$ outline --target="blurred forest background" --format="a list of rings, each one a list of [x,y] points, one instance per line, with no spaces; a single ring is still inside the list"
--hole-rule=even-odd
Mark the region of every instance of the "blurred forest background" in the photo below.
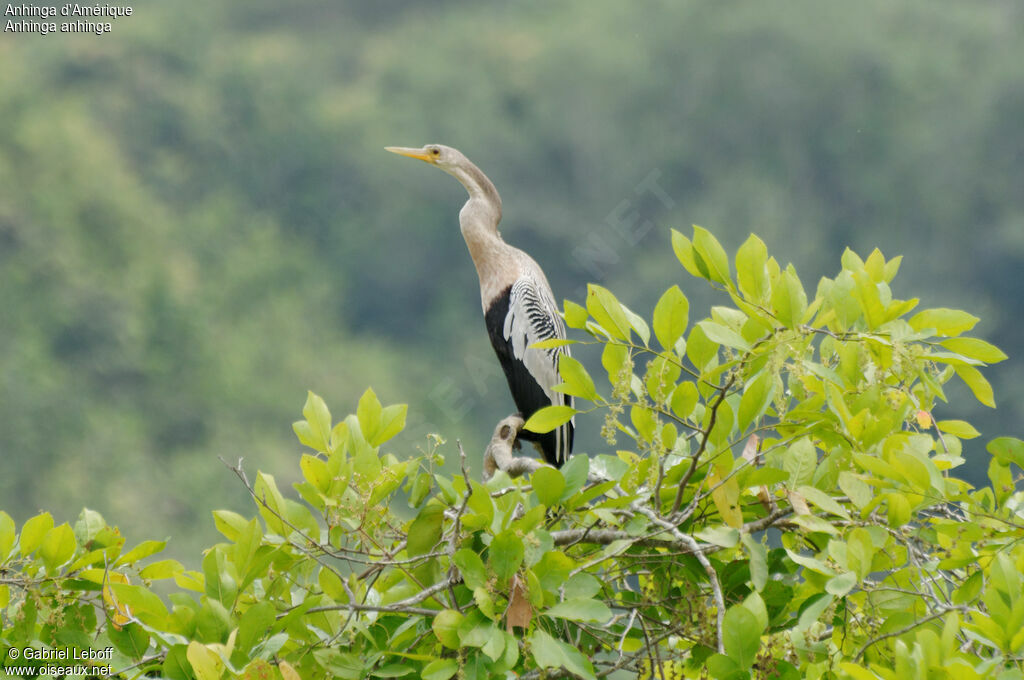
[[[966,308],[984,319],[974,333],[997,343],[1012,359],[986,372],[996,388],[998,411],[960,405],[957,390],[938,417],[970,419],[985,435],[967,446],[968,475],[984,475],[988,437],[1021,433],[1024,404],[1024,7],[1018,0],[935,0],[769,3],[591,0],[499,2],[363,0],[164,2],[139,4],[106,35],[0,34],[0,506],[21,521],[41,508],[72,521],[83,505],[99,510],[134,540],[172,536],[171,553],[197,563],[193,548],[213,540],[209,510],[225,506],[249,512],[241,486],[218,457],[294,480],[300,448],[290,429],[310,388],[323,396],[340,417],[371,384],[385,402],[410,403],[410,432],[391,448],[423,446],[431,430],[479,455],[496,421],[514,408],[483,330],[476,276],[456,223],[465,191],[442,172],[384,153],[383,145],[449,144],[462,150],[493,178],[505,201],[504,235],[544,265],[558,296],[582,301],[586,282],[600,282],[645,316],[666,286],[679,281],[691,298],[691,317],[707,314],[707,292],[681,270],[668,245],[668,227],[706,226],[733,250],[753,230],[782,262],[793,261],[810,291],[822,274],[835,274],[843,248],[906,255],[894,293],[930,304]],[[603,450],[598,423],[583,419],[580,449]]]

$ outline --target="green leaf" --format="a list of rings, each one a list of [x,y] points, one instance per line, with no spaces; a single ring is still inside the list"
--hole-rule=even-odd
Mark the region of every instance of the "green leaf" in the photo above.
[[[980,319],[964,311],[942,308],[936,308],[921,311],[909,319],[910,326],[916,331],[931,329],[938,335],[955,336],[972,329]]]
[[[9,554],[17,538],[16,529],[16,525],[12,518],[4,511],[0,511],[0,565],[4,562],[6,558]]]
[[[333,480],[327,464],[324,460],[314,455],[304,454],[300,460],[300,467],[306,480],[316,489],[323,494],[327,492]]]
[[[842,597],[849,593],[857,584],[857,575],[851,572],[845,572],[832,577],[825,585],[825,591],[830,594],[838,597]]]
[[[979,569],[972,574],[965,580],[960,585],[953,593],[952,599],[954,604],[961,605],[967,604],[973,602],[980,594],[983,588],[984,582],[984,578],[983,571]]]
[[[156,594],[144,587],[120,583],[110,583],[109,587],[120,604],[128,606],[131,610],[142,622],[154,627],[159,627],[165,625],[168,612],[162,600]]]
[[[742,543],[747,549],[749,556],[749,569],[752,583],[758,592],[763,591],[768,581],[769,571],[767,560],[767,551],[764,545],[748,533],[744,533],[741,537]]]
[[[576,675],[591,680],[596,680],[593,667],[590,661],[577,650],[562,642],[557,640],[542,630],[536,628],[530,637],[530,651],[538,667],[542,669],[549,668],[561,669],[563,668]]]
[[[164,550],[166,546],[166,541],[148,540],[140,543],[123,555],[115,562],[115,566],[133,564],[145,558],[158,553]]]
[[[562,347],[578,343],[576,340],[561,338],[552,338],[540,341],[539,341],[529,345],[530,348],[539,349],[549,349]]]
[[[630,419],[639,437],[646,442],[652,442],[657,423],[654,412],[645,406],[635,405],[630,408]]]
[[[714,680],[749,680],[750,674],[743,669],[733,660],[729,657],[721,654],[716,653],[707,658],[705,664],[710,677]]]
[[[479,555],[473,551],[468,549],[461,549],[453,555],[453,560],[463,578],[464,582],[468,588],[473,589],[486,586],[487,580],[487,574],[486,569]]]
[[[761,302],[769,291],[769,280],[767,274],[766,263],[768,258],[767,249],[763,241],[752,233],[737,252],[735,260],[739,289],[750,301]]]
[[[444,517],[444,508],[432,502],[422,508],[417,516],[409,526],[406,550],[409,556],[413,557],[429,553],[439,541],[441,536]]]
[[[692,382],[683,382],[678,385],[674,391],[670,401],[670,405],[673,413],[680,418],[688,418],[692,413],[699,399],[699,394],[696,385]]]
[[[303,443],[319,451],[327,452],[331,429],[331,415],[323,399],[309,390],[306,402],[303,408],[303,414],[309,426],[310,441]]]
[[[463,523],[468,527],[478,529],[490,526],[494,516],[494,504],[490,496],[490,491],[480,483],[473,480],[471,484],[472,491],[467,502],[468,513],[463,516]]]
[[[412,667],[401,663],[393,663],[374,670],[370,674],[374,677],[391,678],[404,676],[415,671]]]
[[[453,676],[458,672],[459,668],[458,662],[453,659],[436,659],[426,665],[422,670],[420,677],[424,680],[447,680]]]
[[[258,511],[266,524],[268,530],[281,536],[288,536],[292,530],[286,525],[282,518],[286,517],[284,498],[278,489],[273,475],[258,472],[253,487],[253,492],[257,503]]]
[[[367,435],[367,439],[372,446],[378,446],[391,439],[402,431],[405,427],[407,411],[408,408],[406,404],[395,404],[384,408],[381,413],[379,430],[372,436]]]
[[[529,431],[539,433],[545,433],[553,430],[569,421],[578,411],[570,406],[560,405],[555,405],[542,408],[535,412],[526,422],[523,427]]]
[[[698,326],[703,330],[706,337],[710,340],[718,344],[740,350],[745,352],[750,350],[750,346],[748,342],[735,331],[723,325],[713,321],[705,320],[698,323]]]
[[[345,585],[339,575],[334,571],[326,567],[322,567],[319,571],[317,582],[325,595],[335,602],[347,602],[349,598],[345,590]]]
[[[47,534],[54,525],[52,516],[49,512],[45,512],[35,516],[26,521],[22,528],[19,545],[19,549],[22,556],[26,556],[34,552],[42,543]]]
[[[782,272],[772,290],[771,297],[771,303],[780,322],[790,328],[795,328],[801,324],[807,307],[807,301],[806,294],[794,268],[790,265],[786,270]]]
[[[744,393],[740,401],[738,416],[738,425],[741,432],[743,431],[764,413],[773,398],[775,382],[773,374],[768,370],[764,370],[751,381],[746,384]]]
[[[588,478],[590,466],[590,458],[585,455],[576,455],[570,457],[567,463],[562,467],[560,471],[565,480],[566,485],[560,500],[564,501],[581,490]]]
[[[568,300],[564,300],[564,316],[566,324],[569,328],[580,329],[585,328],[589,315],[586,308],[574,302]]]
[[[696,254],[690,240],[680,232],[675,229],[671,229],[671,241],[673,249],[678,259],[683,266],[691,275],[701,278],[706,278],[706,271],[702,271],[697,265],[696,260]]]
[[[823,593],[818,593],[817,595],[813,595],[802,604],[798,622],[798,630],[806,630],[813,624],[817,622],[822,613],[831,605],[834,600],[834,595]]]
[[[66,522],[48,531],[39,549],[40,556],[48,569],[52,571],[64,564],[74,555],[77,546],[73,530]]]
[[[1024,441],[1011,437],[1001,437],[991,440],[985,449],[1004,465],[1015,464],[1024,470]]]
[[[708,526],[698,532],[695,536],[706,542],[728,548],[734,547],[740,542],[741,538],[740,531],[735,528],[724,525],[719,525],[715,526]]]
[[[238,630],[235,641],[235,652],[247,657],[249,652],[266,634],[275,621],[276,611],[273,604],[267,601],[260,601],[249,607],[240,618],[238,624]]]
[[[459,612],[451,609],[447,609],[439,612],[434,618],[431,625],[434,632],[441,644],[449,649],[456,650],[462,647],[458,632],[459,628],[465,617]]]
[[[958,354],[990,364],[1000,362],[1008,358],[1006,354],[997,347],[981,339],[965,337],[956,337],[945,340],[939,343],[944,347]]]
[[[848,520],[851,519],[848,511],[837,501],[823,491],[811,486],[802,485],[797,488],[797,492],[803,496],[808,501],[825,511]]]
[[[993,390],[991,386],[978,369],[971,366],[963,365],[955,365],[953,368],[958,376],[967,384],[976,398],[983,404],[992,408],[996,407]]]
[[[155,562],[142,569],[139,574],[143,579],[152,580],[157,580],[171,578],[185,571],[184,566],[176,560],[170,559]]]
[[[358,402],[356,416],[361,431],[367,442],[374,446],[373,442],[381,430],[383,410],[380,402],[372,388],[367,388]]]
[[[955,436],[961,439],[971,439],[980,436],[980,432],[967,422],[962,420],[945,420],[936,422],[937,429],[941,431]]]
[[[652,320],[654,332],[660,344],[667,350],[672,350],[687,328],[688,320],[689,303],[685,295],[677,285],[672,285],[661,297],[655,307]]]
[[[517,571],[523,562],[524,554],[524,547],[522,541],[513,530],[505,530],[495,536],[491,543],[488,555],[489,562],[496,575],[503,580],[511,578]]]
[[[551,607],[545,612],[547,616],[577,621],[587,621],[601,623],[608,621],[612,617],[612,612],[604,603],[597,600],[580,598],[560,602]]]
[[[554,468],[548,467],[541,467],[534,472],[532,476],[532,482],[533,488],[539,499],[542,504],[549,507],[556,505],[559,501],[562,493],[565,487],[565,480],[560,471]]]
[[[585,572],[580,572],[572,576],[564,585],[564,595],[567,600],[571,599],[592,598],[600,592],[602,588],[602,584],[597,578],[590,574]]]
[[[588,284],[587,309],[596,322],[614,339],[629,340],[631,332],[631,326],[621,304],[609,290],[595,284]]]
[[[84,508],[81,512],[74,528],[77,540],[81,545],[85,545],[91,541],[106,527],[106,523],[101,514],[88,508]],[[0,560],[4,554],[0,549]]]
[[[218,510],[211,512],[214,518],[215,528],[230,541],[235,541],[240,533],[248,527],[249,521],[237,513],[227,510]]]
[[[798,440],[788,447],[783,456],[783,468],[790,476],[790,485],[795,488],[810,481],[817,466],[817,454],[814,447],[809,438],[805,437]]]
[[[559,389],[566,394],[586,399],[592,402],[597,401],[598,395],[593,381],[589,374],[580,362],[567,354],[559,354],[559,374],[563,382]]]
[[[726,611],[723,624],[723,643],[726,655],[731,659],[742,669],[747,669],[752,666],[760,647],[760,638],[763,631],[756,617],[748,609],[741,605],[735,605]]]
[[[857,474],[847,471],[842,471],[839,473],[838,484],[840,488],[851,500],[856,507],[861,509],[868,505],[874,498],[874,494],[870,485],[863,481]]]
[[[644,319],[635,313],[626,306],[621,304],[622,310],[628,320],[631,327],[641,340],[644,346],[648,346],[650,338],[650,329]]]
[[[732,288],[730,267],[728,258],[724,249],[711,233],[701,227],[694,225],[693,248],[707,266],[709,279]]]

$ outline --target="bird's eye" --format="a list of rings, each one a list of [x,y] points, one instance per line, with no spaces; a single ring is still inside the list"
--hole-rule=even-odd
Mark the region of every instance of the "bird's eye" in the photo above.
[[[431,151],[432,155],[436,157],[441,155],[440,154],[440,149],[436,148],[432,148]]]

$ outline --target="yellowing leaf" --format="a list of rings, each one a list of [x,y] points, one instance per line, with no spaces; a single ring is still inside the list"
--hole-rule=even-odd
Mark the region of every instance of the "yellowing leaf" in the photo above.
[[[735,475],[722,482],[716,473],[708,473],[707,483],[711,489],[712,499],[724,522],[729,526],[737,529],[743,526],[742,512],[739,504],[740,490]]]
[[[569,421],[578,411],[572,407],[561,405],[555,405],[542,408],[535,412],[526,422],[523,427],[530,432],[543,433],[549,432]]]
[[[685,236],[677,230],[671,229],[671,241],[673,249],[678,259],[685,269],[693,276],[703,278],[705,277],[705,273],[698,268],[695,258],[695,254],[692,242]]]
[[[42,543],[46,535],[54,525],[52,516],[48,511],[27,520],[22,528],[19,544],[19,549],[22,556],[26,556],[34,552]]]
[[[281,660],[278,664],[278,668],[281,673],[283,680],[302,680],[302,679],[298,672],[287,661]]]
[[[956,337],[945,340],[940,343],[943,347],[963,356],[990,364],[1000,362],[1008,358],[1006,354],[997,347],[985,341],[976,338],[962,337]]]
[[[186,656],[198,680],[219,680],[224,670],[224,663],[218,654],[208,647],[196,641],[191,641],[188,646]]]
[[[564,393],[594,402],[599,398],[593,381],[581,362],[566,354],[559,354],[559,374],[563,382],[559,389]]]
[[[585,328],[589,315],[587,311],[583,306],[568,300],[564,300],[564,317],[566,325],[570,328],[580,329]]]
[[[705,319],[697,324],[703,330],[706,337],[710,340],[715,343],[744,351],[748,351],[750,347],[746,340],[735,331],[719,323]]]
[[[737,252],[735,259],[739,289],[749,301],[760,302],[765,298],[770,286],[767,274],[766,264],[768,258],[767,249],[763,241],[752,233]]]
[[[732,288],[731,274],[728,257],[721,245],[710,232],[694,224],[693,248],[707,267],[707,278]]]
[[[307,399],[303,409],[303,413],[309,426],[310,442],[303,442],[317,450],[326,452],[331,428],[331,418],[330,413],[323,399],[310,390],[307,394]]]
[[[661,345],[667,350],[673,349],[676,343],[685,331],[688,324],[689,303],[685,295],[678,286],[674,285],[662,295],[655,307],[652,320],[654,333]]]
[[[941,431],[955,436],[961,439],[970,439],[978,437],[981,433],[977,430],[968,422],[961,420],[945,420],[936,422],[937,428]]]
[[[595,284],[588,284],[587,303],[587,310],[597,323],[614,339],[625,340],[630,339],[631,326],[622,306],[614,295],[608,290]]]
[[[933,329],[937,335],[955,336],[972,329],[980,319],[964,311],[945,308],[936,308],[921,311],[909,319],[909,323],[914,330],[918,331]]]
[[[963,365],[954,365],[954,369],[956,373],[968,386],[976,398],[983,404],[992,408],[996,407],[993,390],[991,386],[978,369],[971,366]]]

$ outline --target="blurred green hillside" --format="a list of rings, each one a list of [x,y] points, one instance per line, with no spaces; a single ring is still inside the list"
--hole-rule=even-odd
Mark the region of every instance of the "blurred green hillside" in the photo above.
[[[1024,5],[1014,0],[745,3],[569,1],[565,2],[224,1],[146,3],[104,35],[0,34],[0,506],[21,520],[42,507],[69,519],[87,504],[135,537],[170,534],[178,551],[210,540],[209,509],[242,506],[242,489],[216,458],[238,459],[288,479],[299,449],[290,429],[309,388],[333,404],[351,404],[371,383],[385,402],[409,401],[413,433],[397,446],[416,446],[432,430],[480,452],[495,422],[513,408],[483,331],[475,273],[456,225],[464,189],[437,170],[383,153],[382,146],[440,142],[458,147],[491,176],[505,200],[505,238],[536,255],[560,297],[581,298],[586,282],[601,282],[636,309],[649,311],[660,291],[684,275],[667,248],[667,228],[701,223],[734,248],[753,230],[805,272],[825,275],[845,247],[906,255],[896,294],[926,292],[923,304],[965,307],[984,318],[978,331],[1012,357],[990,373],[1001,407],[993,413],[966,412],[954,399],[942,417],[968,417],[988,435],[1020,434],[1024,411],[1024,111]],[[602,444],[583,420],[579,448],[595,451]],[[979,475],[987,464],[981,439],[970,453]],[[694,306],[706,298],[687,282]]]

